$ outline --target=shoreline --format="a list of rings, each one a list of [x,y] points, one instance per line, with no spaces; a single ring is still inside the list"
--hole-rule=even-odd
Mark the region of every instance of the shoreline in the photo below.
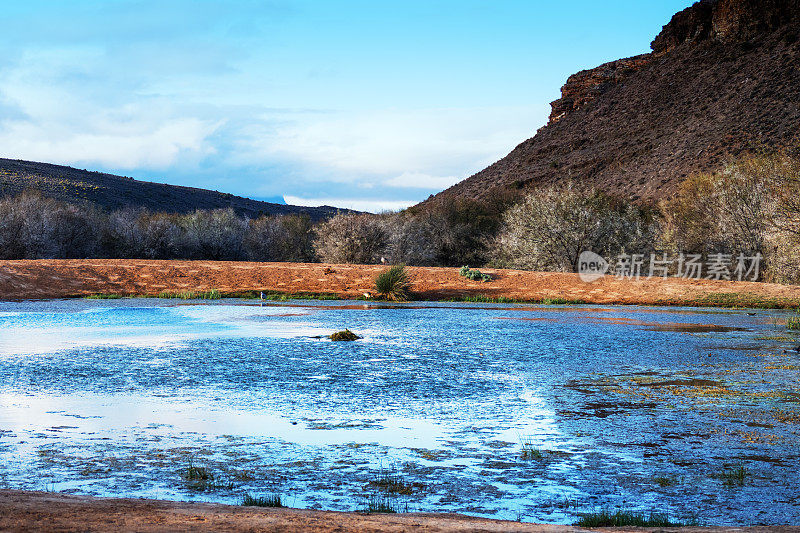
[[[506,521],[455,514],[439,513],[375,514],[283,508],[248,507],[201,502],[122,498],[107,498],[59,493],[0,489],[0,530],[81,532],[94,531],[140,532],[145,533],[183,531],[216,532],[229,531],[300,531],[316,533],[355,531],[366,533],[382,533],[421,530],[431,533],[457,533],[527,532],[544,533],[594,531],[675,531],[714,533],[743,532],[765,532],[784,533],[800,531],[798,526],[710,527],[691,526],[683,527],[639,528],[633,527],[588,529],[570,525],[540,524]]]
[[[174,260],[91,259],[69,260],[0,260],[0,301],[36,300],[87,297],[175,296],[182,292],[206,293],[217,290],[222,297],[251,297],[263,291],[272,299],[366,299],[365,294],[374,294],[374,278],[389,266],[312,263],[269,263]],[[536,272],[505,269],[480,269],[496,278],[489,282],[471,281],[459,275],[457,268],[431,267],[408,267],[412,280],[414,300],[519,303],[574,303],[620,305],[765,308],[800,308],[800,286],[750,282],[662,278],[621,279],[607,275],[596,281],[586,284],[574,273]]]

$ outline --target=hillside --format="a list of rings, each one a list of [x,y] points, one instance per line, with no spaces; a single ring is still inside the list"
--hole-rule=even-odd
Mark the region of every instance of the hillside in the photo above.
[[[681,181],[693,173],[718,169],[730,158],[743,152],[796,144],[800,120],[800,0],[704,0],[676,14],[651,44],[651,53],[615,61],[571,75],[561,90],[561,98],[553,102],[549,123],[499,161],[430,199],[425,203],[457,198],[482,198],[502,190],[520,191],[569,179],[610,192],[645,201],[655,200],[670,195]]]
[[[308,214],[312,220],[320,220],[334,215],[339,209],[327,206],[311,208],[265,202],[210,190],[141,181],[126,177],[72,168],[65,166],[17,160],[0,159],[0,197],[15,195],[27,190],[36,190],[48,197],[70,202],[90,201],[107,210],[114,210],[129,206],[142,207],[158,212],[184,213],[199,209],[233,208],[239,215],[255,218],[263,214]]]

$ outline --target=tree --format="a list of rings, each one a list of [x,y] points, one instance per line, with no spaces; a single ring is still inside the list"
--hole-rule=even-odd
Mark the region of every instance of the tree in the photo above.
[[[631,253],[650,253],[656,226],[654,216],[646,209],[593,190],[583,191],[570,184],[565,186],[554,186],[533,192],[519,204],[509,209],[503,216],[504,226],[497,243],[498,263],[504,266],[533,270],[576,271],[580,254],[587,249],[609,258],[625,251]]]
[[[323,262],[338,263],[369,264],[379,262],[381,257],[387,254],[389,234],[384,219],[377,215],[344,213],[340,213],[315,227],[316,237],[314,241],[314,246],[318,256]]]
[[[310,219],[307,215],[287,215],[283,216],[263,216],[255,220],[250,220],[244,239],[244,247],[249,259],[255,261],[276,261],[309,262],[314,260],[312,225]]]

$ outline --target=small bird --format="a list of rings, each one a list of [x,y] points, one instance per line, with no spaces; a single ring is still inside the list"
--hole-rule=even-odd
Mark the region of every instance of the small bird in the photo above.
[[[263,291],[261,292],[260,293],[260,299],[263,300],[264,300],[264,295]]]
[[[369,292],[365,292],[364,291],[363,296],[368,299],[372,298],[372,294]]]

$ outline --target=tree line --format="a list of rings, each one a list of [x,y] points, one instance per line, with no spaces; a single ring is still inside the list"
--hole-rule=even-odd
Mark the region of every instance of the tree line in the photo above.
[[[0,258],[13,259],[109,257],[114,258],[189,259],[355,263],[389,262],[423,266],[490,266],[549,271],[576,271],[580,254],[587,249],[610,259],[627,254],[686,254],[731,256],[760,254],[764,260],[760,279],[784,283],[800,283],[800,158],[792,152],[747,156],[732,162],[719,172],[698,174],[687,179],[672,196],[654,205],[644,205],[572,183],[540,188],[518,199],[511,193],[498,193],[484,200],[452,199],[416,206],[397,213],[373,214],[342,213],[314,225],[307,216],[287,215],[249,219],[237,216],[232,209],[200,210],[187,214],[170,214],[130,208],[107,213],[93,206],[64,203],[31,192],[0,200]]]

